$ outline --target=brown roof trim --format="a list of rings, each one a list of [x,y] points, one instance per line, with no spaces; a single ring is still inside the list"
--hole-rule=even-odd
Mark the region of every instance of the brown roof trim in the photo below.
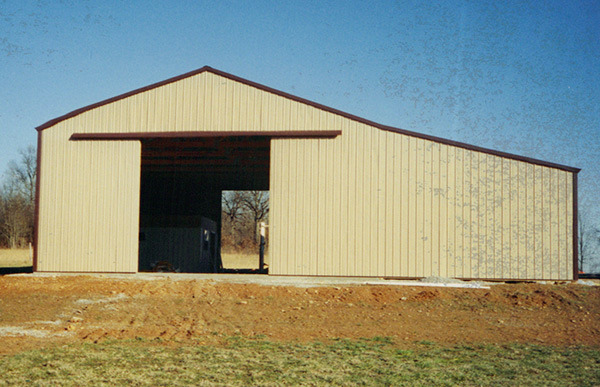
[[[262,137],[285,138],[332,138],[341,135],[343,131],[339,130],[337,131],[263,131],[259,132],[255,131],[246,131],[242,132],[236,131],[204,131],[182,132],[141,132],[135,133],[131,132],[113,133],[75,133],[71,135],[70,140],[136,140],[154,138],[196,138],[219,137],[245,137],[249,136]]]
[[[37,127],[36,130],[41,131],[69,118],[73,117],[90,110],[140,93],[171,83],[199,74],[206,71],[212,70],[209,66],[203,66],[205,67],[174,77],[137,89],[116,96],[90,105],[77,109],[66,114],[53,119]]]
[[[578,173],[581,169],[579,168],[563,165],[529,157],[491,149],[451,140],[409,131],[391,127],[385,127],[381,125],[376,126],[382,130],[395,132],[436,142],[474,151],[488,154],[500,157],[548,167],[564,170],[569,172]]]
[[[342,116],[351,120],[375,127],[383,130],[402,134],[462,148],[534,164],[563,170],[575,173],[580,172],[579,168],[572,167],[508,153],[442,138],[419,133],[389,126],[382,125],[366,119],[305,99],[266,86],[207,66],[205,66],[199,69],[119,95],[73,111],[64,115],[51,120],[35,128],[40,131],[52,126],[62,121],[80,114],[87,111],[116,101],[146,91],[193,76],[205,72],[209,72],[259,89],[301,103],[338,115]]]

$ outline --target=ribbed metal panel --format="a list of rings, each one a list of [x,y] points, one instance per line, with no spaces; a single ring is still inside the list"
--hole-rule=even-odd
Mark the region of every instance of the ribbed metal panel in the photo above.
[[[139,197],[141,148],[139,142],[110,141],[78,142],[68,141],[68,134],[52,130],[41,132],[43,137],[42,168],[40,187],[38,247],[38,271],[117,272],[137,272],[137,264],[139,213]]]
[[[52,125],[41,132],[42,139],[37,271],[72,271],[137,272],[141,147],[139,140],[75,141],[69,139],[73,133],[128,133],[161,132],[343,131],[337,138],[275,138],[271,145],[271,191],[270,274],[417,277],[436,275],[462,278],[573,279],[573,172],[482,152],[403,133],[395,133],[210,72],[203,72],[81,112]]]
[[[330,113],[235,81],[209,72],[205,72],[110,103],[84,112],[67,120],[77,133],[119,133],[201,131],[315,131],[333,130],[339,118]]]
[[[334,139],[277,139],[272,141],[271,186],[272,209],[271,274],[417,277],[436,275],[446,277],[502,279],[572,279],[572,173],[399,134],[388,132],[350,121],[341,122],[342,135]]]
[[[334,127],[339,118],[327,112],[234,81],[209,72],[187,78],[91,109],[62,121],[41,132],[43,147],[41,165],[38,255],[37,271],[75,271],[136,272],[138,264],[139,200],[141,144],[137,141],[71,141],[70,136],[75,133],[116,133],[198,131],[319,131]]]

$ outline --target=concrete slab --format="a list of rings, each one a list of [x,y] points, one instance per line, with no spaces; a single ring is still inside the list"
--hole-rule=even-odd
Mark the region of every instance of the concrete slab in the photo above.
[[[179,273],[144,273],[124,274],[102,273],[36,273],[30,274],[17,274],[38,277],[77,276],[89,276],[93,277],[152,281],[168,279],[173,281],[192,280],[247,284],[256,284],[266,286],[322,287],[354,286],[365,285],[392,286],[435,287],[489,289],[489,283],[462,281],[454,279],[441,280],[438,276],[435,282],[430,282],[418,280],[388,280],[383,278],[363,277],[322,277],[300,276],[280,276],[256,274],[217,274]]]

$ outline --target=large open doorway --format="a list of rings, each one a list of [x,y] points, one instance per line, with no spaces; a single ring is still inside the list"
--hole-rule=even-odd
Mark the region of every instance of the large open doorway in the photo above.
[[[172,271],[188,273],[219,272],[223,269],[220,244],[222,225],[222,191],[269,191],[270,138],[263,136],[220,136],[214,137],[182,138],[178,137],[143,139],[142,144],[141,189],[140,202],[139,271]]]

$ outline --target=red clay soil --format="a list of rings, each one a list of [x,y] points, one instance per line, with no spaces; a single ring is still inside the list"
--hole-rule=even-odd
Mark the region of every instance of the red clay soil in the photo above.
[[[108,339],[142,338],[176,345],[180,343],[209,343],[226,336],[239,335],[285,341],[300,341],[383,336],[392,337],[398,345],[410,346],[423,340],[444,344],[509,343],[516,342],[563,346],[577,345],[600,346],[600,288],[569,284],[518,284],[494,285],[489,289],[434,288],[362,285],[358,286],[305,288],[218,283],[212,281],[157,279],[151,280],[117,279],[82,276],[37,277],[31,276],[0,276],[0,355],[65,343],[96,342]]]

